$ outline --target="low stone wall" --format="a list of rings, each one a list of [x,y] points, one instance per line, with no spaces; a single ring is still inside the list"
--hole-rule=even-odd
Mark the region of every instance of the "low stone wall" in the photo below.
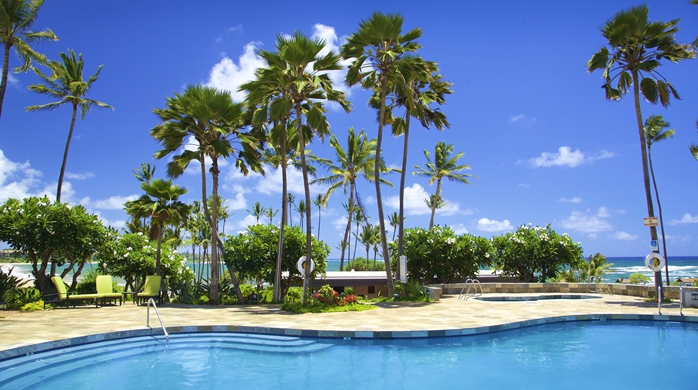
[[[602,285],[583,283],[480,283],[483,293],[507,293],[511,294],[524,293],[603,293],[608,294],[610,288],[613,295],[626,295],[646,298],[655,297],[655,285],[649,285],[617,284],[616,283],[602,284]],[[429,286],[441,287],[443,294],[460,294],[464,286],[464,283],[454,283],[450,284],[435,284]],[[665,297],[678,300],[680,287],[674,286],[664,286]],[[698,291],[698,288],[689,288],[692,290]],[[683,289],[689,289],[688,286]]]

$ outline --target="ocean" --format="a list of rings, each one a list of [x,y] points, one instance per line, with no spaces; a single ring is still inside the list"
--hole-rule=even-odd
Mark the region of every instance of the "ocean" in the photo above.
[[[607,282],[614,282],[619,279],[624,278],[628,278],[631,273],[639,273],[648,277],[653,284],[654,278],[654,273],[644,266],[644,257],[608,257],[607,262],[615,264],[608,271],[605,276]],[[674,282],[679,278],[698,278],[698,256],[677,256],[669,258],[668,262],[670,282]],[[24,278],[33,279],[31,272],[31,265],[24,263],[15,263],[1,266],[6,273],[8,268],[14,266],[13,275]],[[328,259],[327,271],[338,271],[340,262],[339,259]],[[666,277],[663,270],[662,275],[662,280],[666,282]],[[86,272],[89,268],[87,265],[82,272]],[[73,277],[70,273],[66,279]],[[187,264],[192,267],[192,263]]]

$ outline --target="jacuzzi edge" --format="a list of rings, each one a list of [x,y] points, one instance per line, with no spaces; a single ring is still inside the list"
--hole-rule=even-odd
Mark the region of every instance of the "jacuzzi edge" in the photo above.
[[[585,314],[583,315],[566,315],[519,321],[504,324],[471,328],[436,330],[398,331],[339,331],[294,329],[250,326],[223,325],[191,326],[174,326],[166,328],[169,334],[196,333],[214,333],[218,332],[262,334],[284,336],[292,336],[312,338],[367,339],[409,339],[439,337],[451,337],[490,333],[539,325],[563,322],[587,321],[626,320],[698,323],[698,316],[664,315],[634,314]],[[110,340],[147,336],[163,336],[162,328],[145,328],[139,329],[102,333],[51,341],[0,350],[0,361],[50,350]]]

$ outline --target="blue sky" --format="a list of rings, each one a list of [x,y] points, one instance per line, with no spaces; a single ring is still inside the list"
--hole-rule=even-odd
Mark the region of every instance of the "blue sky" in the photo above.
[[[597,29],[618,11],[640,3],[616,0],[583,2],[519,1],[366,2],[310,4],[293,2],[161,1],[135,2],[48,1],[41,10],[35,29],[51,28],[61,40],[33,46],[53,60],[69,48],[83,54],[86,75],[92,75],[101,63],[105,66],[88,97],[113,105],[114,111],[93,111],[76,123],[62,200],[82,204],[112,226],[122,227],[127,219],[122,202],[138,197],[141,191],[132,171],[144,162],[157,163],[156,177],[164,177],[166,161],[155,161],[153,155],[159,148],[148,132],[158,121],[152,109],[164,107],[165,99],[191,84],[201,83],[231,90],[236,102],[245,97],[236,91],[263,62],[253,54],[256,48],[273,49],[277,34],[302,33],[324,37],[333,50],[375,10],[404,15],[404,31],[417,27],[423,28],[421,57],[438,62],[445,79],[452,82],[454,91],[442,108],[452,126],[443,132],[412,127],[408,166],[425,164],[423,149],[432,151],[437,141],[452,143],[456,152],[465,152],[461,162],[471,165],[472,185],[444,182],[443,195],[448,205],[436,214],[436,224],[452,226],[455,230],[488,237],[510,231],[523,224],[548,225],[582,243],[586,255],[599,251],[608,256],[639,256],[649,253],[649,230],[641,223],[646,214],[638,138],[631,95],[612,103],[603,97],[601,73],[587,74],[584,64],[606,42]],[[661,70],[683,97],[666,109],[642,101],[643,116],[662,114],[677,132],[674,139],[655,145],[652,151],[665,220],[669,255],[698,255],[698,164],[688,152],[688,145],[698,141],[695,123],[698,118],[698,59],[676,64],[664,64]],[[12,74],[0,121],[0,199],[54,193],[71,115],[68,106],[52,112],[24,112],[27,106],[49,102],[26,88],[40,80],[32,73]],[[226,225],[226,233],[242,230],[253,220],[247,211],[257,201],[266,207],[280,208],[280,175],[269,168],[266,176],[242,177],[229,165],[223,167],[221,193],[234,213]],[[349,126],[376,136],[375,113],[366,107],[367,92],[340,85],[354,105],[351,115],[332,108],[328,114],[332,131],[344,142]],[[698,35],[698,6],[690,6],[687,0],[648,1],[652,21],[682,18],[677,40],[688,44]],[[425,179],[410,175],[407,179],[407,226],[428,226],[429,212],[422,200],[435,190]],[[320,238],[333,248],[332,257],[338,257],[337,246],[343,234],[343,194],[337,191],[322,214]],[[403,139],[385,136],[383,153],[389,166],[399,166]],[[200,178],[194,168],[175,182],[190,189],[186,201],[200,199]],[[373,184],[361,183],[359,189],[374,223],[378,222]],[[397,188],[382,189],[387,215],[397,210]],[[334,158],[329,142],[317,140],[309,147],[318,156]],[[300,174],[294,173],[290,189],[299,200],[303,196]],[[17,66],[17,58],[12,54],[10,66]],[[397,185],[399,174],[387,178]],[[293,211],[294,226],[299,216]]]

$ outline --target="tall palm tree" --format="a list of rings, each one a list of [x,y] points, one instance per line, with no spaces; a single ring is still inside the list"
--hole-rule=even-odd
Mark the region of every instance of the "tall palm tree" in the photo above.
[[[140,167],[133,170],[134,176],[141,183],[145,182],[149,182],[153,179],[156,168],[156,166],[149,163],[141,163]]]
[[[422,30],[418,28],[414,29],[403,35],[402,31],[403,17],[398,14],[392,14],[386,15],[375,11],[369,20],[362,21],[357,32],[351,34],[342,48],[342,58],[347,59],[354,59],[348,70],[346,77],[346,83],[351,86],[361,82],[363,88],[372,89],[375,93],[379,93],[378,128],[376,147],[376,158],[374,166],[374,178],[383,256],[386,263],[386,275],[390,297],[394,294],[394,287],[387,244],[386,233],[380,184],[381,169],[380,168],[383,132],[385,121],[386,98],[388,93],[389,76],[396,72],[396,66],[402,58],[404,54],[417,51],[421,46],[414,41],[422,36]]]
[[[698,143],[694,143],[689,146],[689,150],[695,159],[698,161]],[[698,130],[698,120],[696,123],[696,127]]]
[[[43,80],[45,84],[36,84],[28,86],[30,90],[60,100],[40,105],[26,107],[26,111],[51,111],[67,104],[72,105],[72,117],[57,186],[56,202],[60,202],[61,197],[62,185],[66,167],[68,155],[78,109],[81,111],[81,120],[85,118],[86,113],[95,107],[114,110],[111,106],[105,103],[91,99],[85,97],[92,85],[97,81],[103,65],[99,65],[95,74],[86,81],[83,78],[83,64],[82,54],[76,57],[74,50],[68,50],[68,53],[60,53],[62,63],[52,61],[49,65],[53,72],[53,76],[47,76],[35,67],[34,72]]]
[[[653,115],[646,120],[643,128],[647,144],[647,152],[650,172],[655,193],[659,215],[659,219],[661,231],[662,239],[663,252],[665,260],[665,273],[667,285],[670,285],[668,269],[668,257],[666,247],[665,235],[662,209],[653,167],[651,152],[652,145],[658,142],[669,139],[674,137],[675,133],[673,129],[666,130],[670,125],[668,122],[664,121],[663,116]]]
[[[431,209],[439,209],[443,207],[447,204],[440,195],[437,199],[436,194],[430,194],[429,198],[427,198],[423,199],[423,200],[427,206]]]
[[[304,228],[304,224],[302,216],[304,216],[308,210],[307,209],[306,204],[303,200],[299,200],[299,201],[295,209],[301,217],[299,220],[299,225],[302,231]]]
[[[424,128],[428,129],[433,125],[438,131],[450,127],[445,115],[440,110],[432,108],[433,104],[441,105],[445,104],[445,95],[452,94],[451,83],[443,80],[442,76],[438,73],[438,66],[435,62],[425,61],[419,58],[404,62],[398,67],[400,77],[395,77],[395,105],[404,107],[404,116],[393,120],[392,129],[395,136],[403,134],[403,154],[401,172],[399,199],[399,214],[401,218],[399,222],[398,249],[398,258],[403,255],[404,232],[404,199],[405,183],[407,172],[408,142],[411,118],[416,118]]]
[[[320,234],[321,212],[321,208],[324,207],[326,208],[326,203],[323,194],[317,194],[315,200],[314,198],[313,203],[318,209],[318,220],[317,235],[317,239],[320,240]]]
[[[191,162],[196,160],[200,163],[202,180],[202,205],[211,230],[212,246],[224,250],[218,233],[219,203],[218,189],[219,185],[219,158],[235,157],[235,166],[245,175],[252,171],[262,171],[260,160],[259,146],[262,141],[256,133],[243,131],[244,108],[242,104],[233,102],[230,93],[213,88],[196,85],[187,87],[183,93],[167,99],[166,108],[153,110],[163,122],[150,130],[150,135],[160,142],[162,149],[154,155],[159,159],[181,150],[180,154],[175,154],[167,167],[167,174],[171,177],[179,177]],[[211,280],[209,298],[212,303],[218,300],[219,264],[218,250],[211,250]],[[209,212],[206,188],[206,164],[208,158],[211,162],[212,194],[213,202]],[[229,268],[235,291],[239,301],[243,301],[234,272]],[[183,148],[187,144],[193,148]]]
[[[388,216],[388,219],[390,226],[394,228],[392,240],[394,241],[395,239],[397,228],[399,226],[400,222],[400,217],[398,213],[399,212],[394,212]]]
[[[295,201],[295,197],[293,194],[289,193],[287,195],[287,203],[289,207],[289,222],[291,227],[293,226],[292,221],[292,216],[290,215],[290,211],[294,209]]]
[[[329,125],[324,114],[323,100],[337,102],[345,111],[350,112],[350,105],[342,92],[335,90],[327,72],[341,69],[339,56],[332,52],[321,54],[326,45],[323,39],[309,39],[299,31],[290,36],[277,35],[276,52],[261,51],[257,53],[268,62],[269,68],[265,71],[258,72],[258,76],[269,82],[265,94],[255,101],[267,100],[270,95],[279,97],[271,103],[272,119],[289,118],[292,114],[295,120],[303,175],[306,205],[311,204],[305,149],[310,140],[305,138],[304,127],[304,117],[307,125],[322,137],[329,133]],[[312,233],[309,228],[306,233],[306,262],[311,263],[311,247]],[[308,266],[304,275],[303,299],[308,288],[310,269]],[[306,216],[306,225],[310,225],[311,213],[309,207]]]
[[[7,85],[10,51],[13,46],[23,65],[13,70],[16,72],[27,71],[32,68],[32,61],[46,66],[49,61],[44,55],[34,51],[28,44],[33,43],[39,43],[51,40],[57,41],[58,37],[49,29],[36,32],[31,30],[36,20],[39,10],[43,4],[44,0],[0,0],[0,42],[4,48],[2,74],[0,84],[0,117],[2,113],[2,108]]]
[[[376,139],[369,140],[364,130],[357,135],[352,126],[348,130],[346,150],[340,143],[337,137],[333,135],[330,139],[330,144],[335,154],[335,163],[328,159],[314,158],[314,162],[328,170],[331,175],[314,180],[311,184],[319,183],[329,185],[324,197],[325,203],[337,189],[342,188],[345,194],[349,193],[349,199],[347,205],[348,218],[344,236],[344,240],[348,243],[350,236],[352,219],[358,202],[356,182],[357,178],[362,177],[370,181],[374,180],[372,172],[375,165]],[[383,175],[393,170],[385,167],[385,163],[381,162]],[[343,270],[344,258],[344,251],[342,251],[340,259],[340,270]],[[386,179],[380,178],[381,182],[392,186]]]
[[[145,193],[139,199],[127,202],[124,207],[134,209],[139,217],[148,216],[151,222],[151,226],[150,239],[157,239],[156,266],[156,271],[157,275],[161,276],[161,248],[165,226],[169,224],[178,224],[185,221],[189,212],[189,206],[178,199],[187,192],[186,188],[173,185],[171,180],[155,179],[149,182],[145,182],[141,184],[141,188]]]
[[[643,179],[648,216],[654,218],[654,213],[648,168],[646,141],[640,104],[640,94],[653,105],[658,103],[667,108],[672,97],[680,99],[675,87],[658,71],[662,58],[674,63],[695,57],[695,48],[690,45],[676,42],[674,35],[678,32],[679,18],[666,22],[649,22],[648,17],[649,8],[645,5],[639,5],[617,13],[599,29],[608,42],[608,47],[604,46],[590,58],[586,65],[589,72],[603,68],[604,89],[606,98],[610,100],[619,100],[632,86],[637,129],[640,139]],[[658,290],[661,285],[661,271],[655,273],[655,283]],[[657,240],[657,233],[655,225],[650,227],[651,240]]]
[[[265,208],[261,206],[260,202],[257,202],[253,205],[252,210],[247,210],[250,214],[254,216],[256,219],[257,224],[259,224],[259,221],[262,215],[264,215],[266,209]]]
[[[461,171],[470,169],[470,165],[458,165],[458,160],[464,155],[463,151],[451,157],[454,146],[441,141],[435,145],[435,151],[434,160],[432,161],[430,154],[427,150],[424,150],[424,154],[427,160],[427,162],[424,167],[414,166],[417,170],[414,175],[429,177],[429,184],[433,185],[435,181],[437,185],[433,201],[427,202],[431,204],[431,215],[429,229],[433,227],[435,213],[436,209],[443,201],[441,194],[442,184],[443,179],[470,185],[470,183],[466,178],[473,177],[478,178],[471,174],[460,173]]]
[[[270,225],[273,224],[273,219],[278,212],[280,210],[274,210],[273,207],[269,207],[264,209],[264,216],[269,218],[269,223]]]

